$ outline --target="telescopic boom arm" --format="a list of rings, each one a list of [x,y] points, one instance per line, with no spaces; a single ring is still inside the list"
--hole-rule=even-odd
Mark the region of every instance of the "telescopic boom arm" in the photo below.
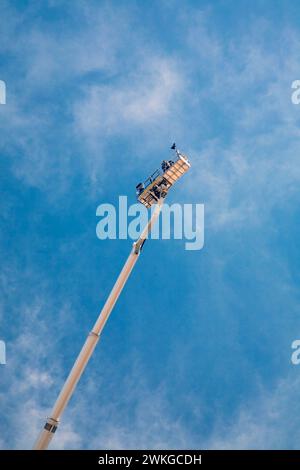
[[[151,217],[148,223],[137,241],[133,243],[132,250],[96,322],[93,328],[89,334],[57,399],[52,410],[50,417],[47,418],[46,423],[37,440],[34,445],[33,449],[38,450],[46,450],[58,426],[60,418],[71,397],[80,378],[87,365],[90,358],[98,342],[101,333],[117,300],[120,295],[133,268],[140,254],[143,245],[150,232],[153,225],[159,215],[164,198],[160,198],[156,205]]]

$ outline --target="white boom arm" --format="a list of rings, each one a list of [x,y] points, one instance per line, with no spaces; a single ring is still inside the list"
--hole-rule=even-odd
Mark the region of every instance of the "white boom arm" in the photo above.
[[[154,223],[159,215],[164,199],[161,198],[156,205],[152,215],[148,223],[137,241],[133,243],[133,248],[108,298],[93,328],[89,334],[83,346],[55,403],[51,413],[51,416],[47,418],[46,423],[37,440],[34,445],[33,449],[38,450],[43,450],[47,448],[58,426],[60,418],[71,397],[80,378],[98,342],[100,335],[117,300],[120,295],[125,284],[139,256],[142,246],[149,234]]]

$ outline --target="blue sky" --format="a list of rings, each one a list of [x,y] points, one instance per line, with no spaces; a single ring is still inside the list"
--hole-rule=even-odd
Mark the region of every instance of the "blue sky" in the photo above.
[[[7,104],[0,106],[1,218],[0,252],[1,270],[0,337],[7,345],[7,364],[0,367],[0,448],[29,448],[31,447],[87,334],[93,324],[130,250],[131,240],[98,240],[96,236],[96,207],[103,202],[117,203],[119,195],[127,195],[131,203],[135,202],[135,185],[155,169],[174,140],[192,161],[192,169],[169,196],[170,202],[203,203],[205,207],[205,245],[202,251],[184,251],[184,240],[147,242],[142,255],[108,323],[94,355],[66,411],[52,448],[273,448],[300,448],[300,410],[299,405],[300,369],[290,363],[292,341],[300,338],[299,281],[300,107],[291,103],[291,83],[300,77],[300,15],[297,1],[201,1],[109,1],[0,1],[0,78],[7,84]]]

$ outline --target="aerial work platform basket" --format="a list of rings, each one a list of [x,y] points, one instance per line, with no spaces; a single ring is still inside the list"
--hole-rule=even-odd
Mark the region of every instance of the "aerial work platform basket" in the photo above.
[[[157,169],[144,183],[139,183],[136,187],[137,198],[146,208],[150,208],[154,204],[158,202],[161,197],[166,197],[169,189],[181,176],[187,172],[190,167],[190,164],[187,157],[181,154],[176,148],[173,143],[172,149],[174,149],[176,153],[176,160],[162,160],[161,169]]]

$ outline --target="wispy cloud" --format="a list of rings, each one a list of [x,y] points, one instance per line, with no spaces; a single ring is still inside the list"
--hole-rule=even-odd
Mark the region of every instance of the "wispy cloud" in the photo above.
[[[154,57],[138,64],[138,69],[130,72],[126,79],[114,85],[93,85],[84,91],[85,98],[76,104],[75,113],[75,122],[78,132],[82,132],[84,136],[93,139],[97,132],[104,138],[111,135],[123,135],[129,132],[133,128],[137,129],[157,121],[161,122],[172,114],[177,97],[183,86],[183,80],[179,72],[176,68],[176,64],[165,58]]]
[[[242,407],[236,415],[232,422],[228,423],[219,423],[216,427],[215,433],[211,436],[207,443],[207,448],[216,449],[299,449],[299,408],[296,397],[299,386],[299,379],[291,374],[289,378],[282,380],[275,386],[273,391],[262,390],[256,400]]]

